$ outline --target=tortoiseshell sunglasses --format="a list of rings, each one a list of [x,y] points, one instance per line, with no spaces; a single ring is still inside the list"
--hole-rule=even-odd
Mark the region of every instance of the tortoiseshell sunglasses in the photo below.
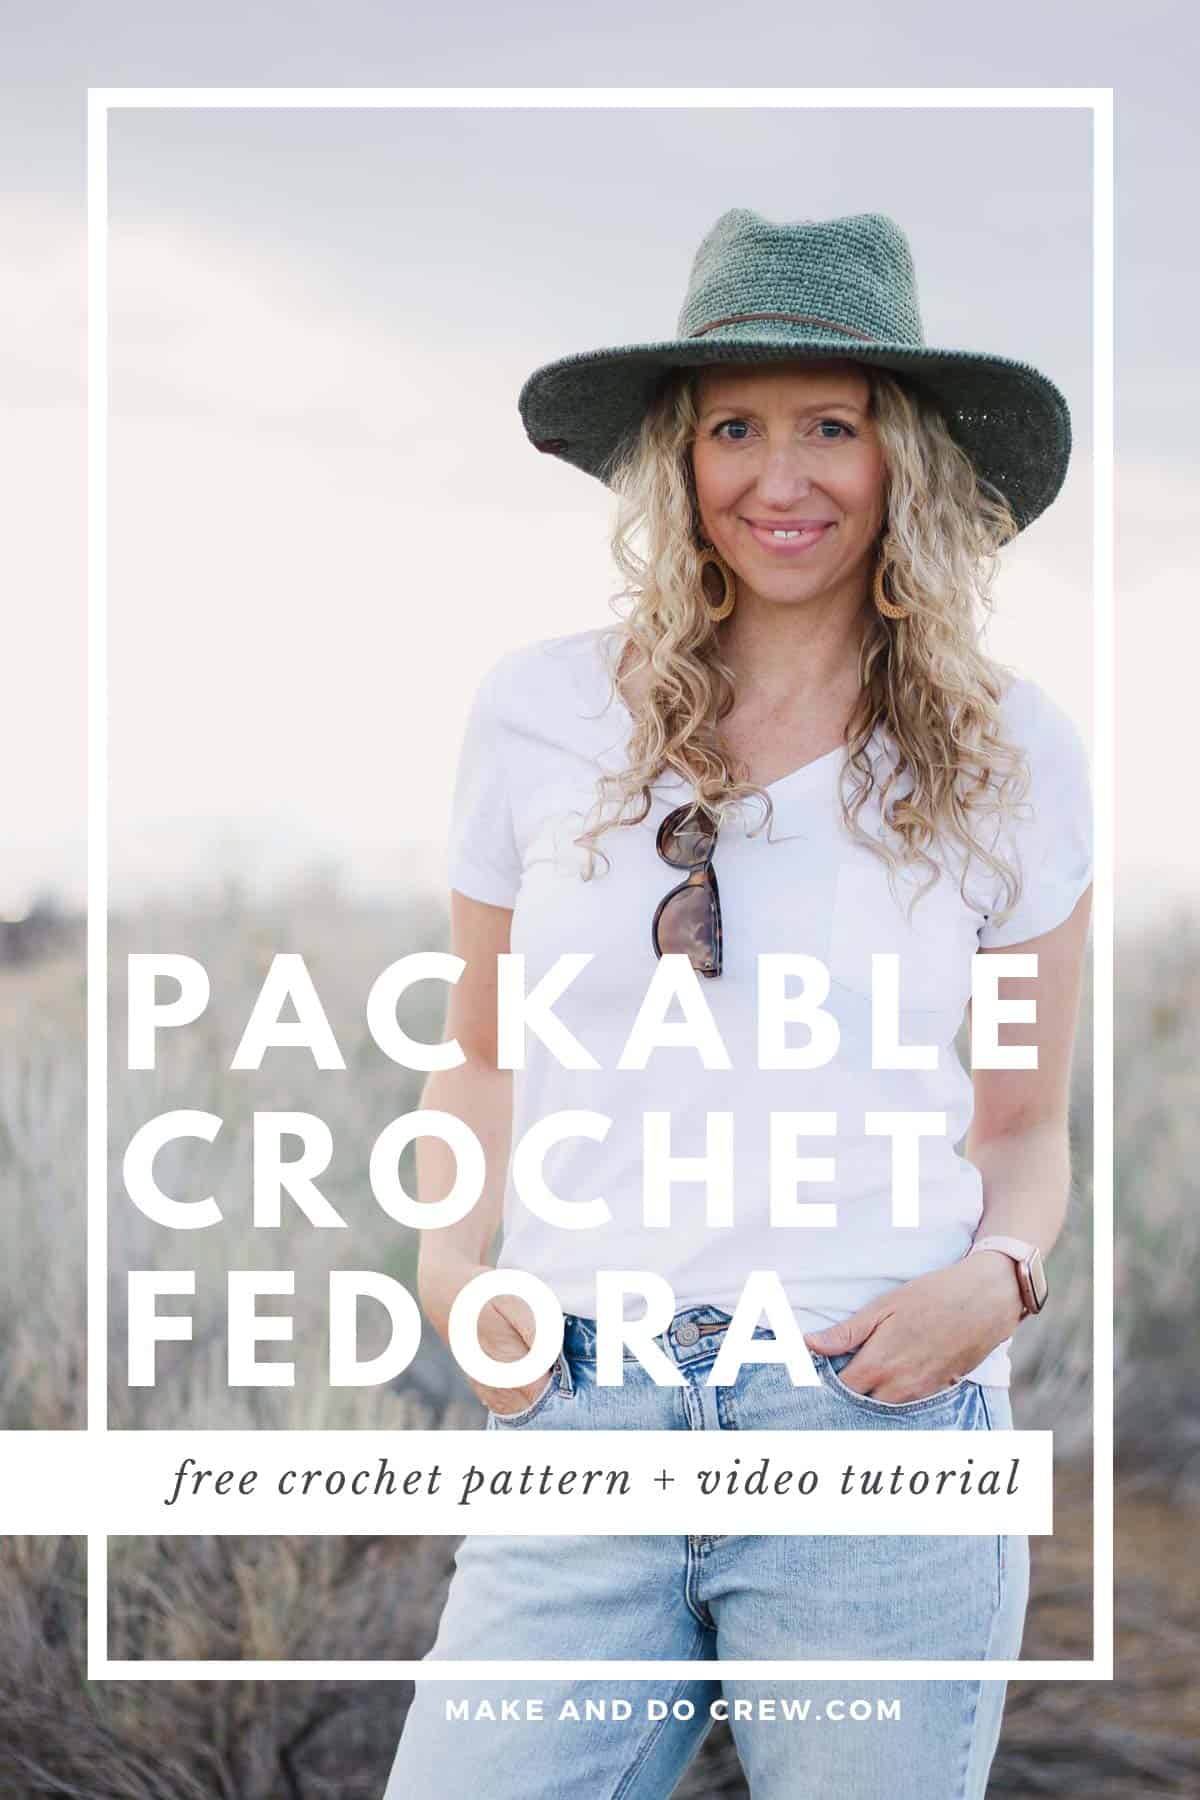
[[[652,923],[652,942],[656,954],[685,953],[698,973],[713,978],[722,974],[722,926],[718,886],[712,862],[719,826],[706,809],[691,802],[674,809],[661,821],[656,840],[656,851],[671,868],[689,870],[687,879],[664,896],[656,908]]]

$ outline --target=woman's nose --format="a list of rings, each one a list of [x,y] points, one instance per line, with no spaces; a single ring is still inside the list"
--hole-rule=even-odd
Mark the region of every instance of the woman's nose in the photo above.
[[[802,453],[785,449],[770,454],[760,471],[757,486],[761,499],[771,505],[784,506],[792,501],[805,498],[812,492],[813,484]]]

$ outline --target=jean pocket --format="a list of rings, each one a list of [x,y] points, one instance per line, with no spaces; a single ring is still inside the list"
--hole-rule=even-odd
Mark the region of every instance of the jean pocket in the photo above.
[[[574,1390],[566,1358],[560,1353],[548,1374],[545,1386],[528,1406],[514,1413],[503,1414],[487,1408],[487,1428],[517,1426],[527,1424],[540,1415],[556,1396],[569,1396]]]
[[[930,1395],[901,1402],[886,1402],[854,1389],[843,1381],[834,1365],[835,1360],[844,1367],[854,1353],[846,1353],[835,1359],[814,1355],[814,1364],[823,1383],[834,1393],[862,1410],[881,1416],[909,1416],[926,1414],[957,1413],[973,1384],[966,1380],[959,1381]]]

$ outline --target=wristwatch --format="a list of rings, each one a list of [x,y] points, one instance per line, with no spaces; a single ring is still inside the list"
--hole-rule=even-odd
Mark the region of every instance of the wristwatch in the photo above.
[[[1034,1244],[1014,1237],[999,1235],[987,1235],[975,1240],[965,1254],[964,1260],[979,1251],[988,1250],[1001,1252],[1013,1259],[1024,1309],[1022,1317],[1043,1309],[1049,1291],[1040,1249]]]

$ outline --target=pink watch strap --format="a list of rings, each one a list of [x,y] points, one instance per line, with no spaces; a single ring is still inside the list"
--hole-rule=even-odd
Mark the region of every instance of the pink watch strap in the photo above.
[[[974,1242],[965,1254],[970,1255],[976,1250],[991,1249],[1002,1251],[1020,1261],[1026,1261],[1037,1246],[1025,1241],[1009,1236],[989,1234]]]

